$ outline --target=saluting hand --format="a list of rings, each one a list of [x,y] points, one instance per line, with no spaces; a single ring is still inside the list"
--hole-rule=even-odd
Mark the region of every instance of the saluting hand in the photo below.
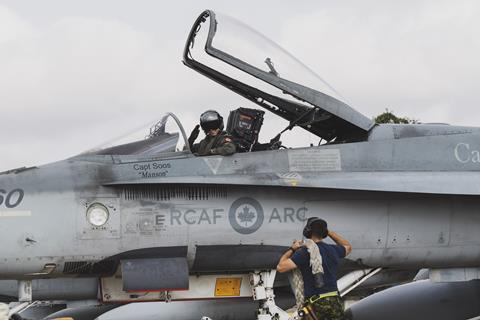
[[[188,139],[189,145],[192,146],[197,138],[200,132],[200,125],[197,124],[192,131],[189,138]]]

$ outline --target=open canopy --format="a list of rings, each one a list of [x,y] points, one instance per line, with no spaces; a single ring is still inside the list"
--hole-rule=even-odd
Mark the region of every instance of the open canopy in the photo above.
[[[184,52],[184,63],[195,70],[239,94],[268,110],[290,121],[291,127],[297,125],[328,141],[360,141],[365,139],[367,133],[374,125],[373,121],[358,112],[343,102],[339,94],[312,71],[278,45],[249,27],[234,19],[226,16],[216,14],[209,10],[202,13],[196,20],[188,37]],[[207,31],[205,37],[205,52],[211,57],[248,75],[251,81],[228,74],[221,69],[208,66],[194,57],[193,49],[200,37],[202,31]],[[252,84],[259,80],[269,85],[271,90]]]

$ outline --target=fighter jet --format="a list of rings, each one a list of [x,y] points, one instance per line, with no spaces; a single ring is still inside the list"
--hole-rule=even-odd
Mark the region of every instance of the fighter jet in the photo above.
[[[248,100],[249,108],[232,109],[226,129],[234,138],[240,151],[230,156],[197,156],[191,153],[183,125],[175,115],[168,113],[140,139],[94,150],[44,166],[15,169],[0,174],[0,280],[0,294],[5,299],[24,301],[19,310],[39,300],[95,300],[104,307],[85,306],[67,309],[49,318],[68,317],[79,319],[87,312],[92,319],[104,313],[104,317],[120,304],[143,301],[186,301],[212,299],[211,307],[234,319],[252,319],[256,315],[241,309],[220,308],[222,303],[241,305],[253,296],[251,288],[262,275],[276,289],[289,288],[285,277],[273,282],[274,270],[280,255],[300,233],[308,217],[320,216],[352,242],[354,252],[343,262],[340,292],[347,296],[355,291],[369,294],[394,284],[411,281],[420,269],[429,269],[417,277],[417,282],[384,290],[354,304],[348,313],[354,319],[392,319],[426,319],[432,313],[435,319],[467,319],[479,315],[480,207],[480,128],[435,124],[377,124],[351,107],[308,68],[272,41],[240,22],[206,10],[196,20],[187,39],[183,57],[185,65]],[[265,110],[287,120],[289,124],[267,143],[257,141]],[[290,148],[281,143],[281,134],[297,126],[317,136],[319,145]],[[114,318],[141,318],[142,303],[129,310],[127,304]],[[163,303],[154,302],[157,315],[175,319],[175,311]],[[197,307],[186,318],[201,318]],[[292,297],[287,289],[283,296]],[[172,123],[177,129],[167,129]]]

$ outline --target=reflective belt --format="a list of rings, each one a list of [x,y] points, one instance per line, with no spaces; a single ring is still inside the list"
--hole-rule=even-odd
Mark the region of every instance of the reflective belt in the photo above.
[[[338,296],[338,292],[336,291],[332,292],[329,292],[324,294],[316,295],[312,296],[306,301],[312,304],[317,301],[324,298]]]

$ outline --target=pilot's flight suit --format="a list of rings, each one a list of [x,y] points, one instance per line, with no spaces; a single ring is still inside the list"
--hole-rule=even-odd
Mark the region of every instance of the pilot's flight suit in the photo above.
[[[236,152],[236,148],[231,138],[224,131],[215,136],[207,135],[203,140],[198,143],[191,146],[191,151],[196,154],[200,156],[215,155],[230,155]]]

